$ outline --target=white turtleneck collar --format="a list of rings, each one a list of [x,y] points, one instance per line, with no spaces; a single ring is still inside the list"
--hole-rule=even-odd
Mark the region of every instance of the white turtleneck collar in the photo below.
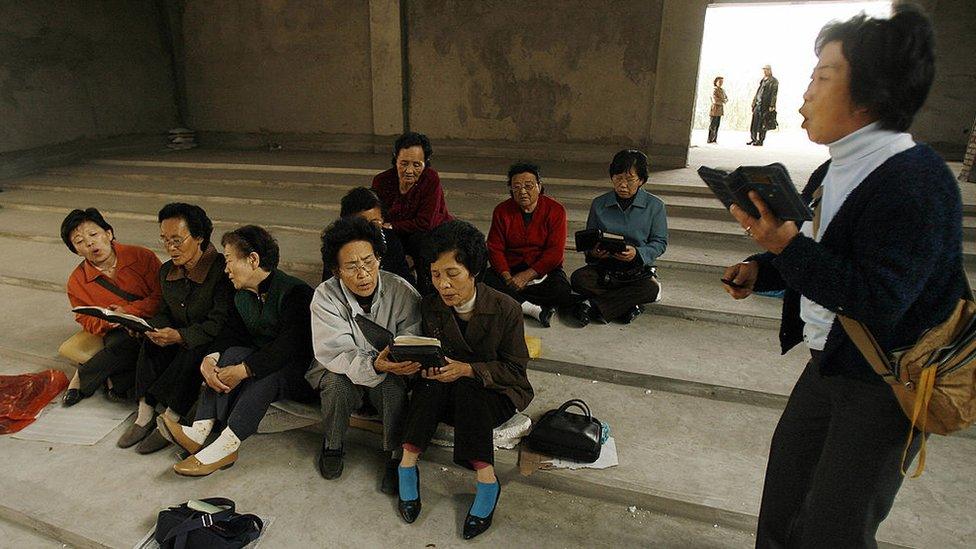
[[[863,127],[840,139],[827,145],[831,159],[831,167],[853,163],[865,160],[873,156],[879,156],[886,160],[898,152],[911,148],[915,144],[910,134],[881,129],[880,122],[876,121]],[[885,154],[893,149],[897,150],[889,154]]]
[[[465,315],[469,315],[473,310],[475,305],[475,301],[477,296],[477,289],[476,287],[473,296],[468,301],[458,306],[454,306],[453,308],[457,314],[464,316]]]

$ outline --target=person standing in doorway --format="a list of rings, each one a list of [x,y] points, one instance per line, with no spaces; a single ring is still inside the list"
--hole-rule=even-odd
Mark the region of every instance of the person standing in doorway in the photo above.
[[[722,86],[724,81],[723,77],[719,76],[713,80],[713,91],[712,104],[710,110],[710,123],[707,143],[717,143],[717,135],[721,119],[724,113],[724,104],[728,101],[727,96]]]
[[[773,76],[771,66],[766,64],[763,68],[764,76],[760,83],[752,103],[752,118],[750,131],[751,139],[746,145],[763,146],[767,128],[767,113],[776,112],[776,102],[778,91],[778,80]]]

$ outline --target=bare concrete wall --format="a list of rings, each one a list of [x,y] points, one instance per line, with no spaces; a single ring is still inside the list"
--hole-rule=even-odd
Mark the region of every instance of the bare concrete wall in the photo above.
[[[648,144],[661,27],[662,0],[630,0],[611,2],[544,0],[529,2],[514,0],[485,0],[478,2],[455,0],[418,0],[407,3],[407,26],[409,61],[409,120],[411,128],[437,139],[564,144],[589,144],[643,146]]]
[[[17,151],[81,139],[150,132],[164,133],[176,121],[171,78],[170,59],[161,42],[158,16],[153,2],[117,0],[94,2],[81,0],[55,2],[0,2],[0,152]]]
[[[372,114],[369,24],[369,4],[367,0],[265,0],[258,2],[222,1],[186,2],[183,17],[183,40],[189,124],[197,130],[254,133],[264,131],[288,133],[372,134]]]

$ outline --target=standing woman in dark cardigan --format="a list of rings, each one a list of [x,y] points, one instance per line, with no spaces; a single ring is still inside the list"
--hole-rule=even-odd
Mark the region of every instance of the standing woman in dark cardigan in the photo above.
[[[392,163],[393,167],[379,174],[373,179],[372,188],[378,195],[386,212],[384,227],[393,229],[404,244],[406,252],[413,260],[418,280],[418,289],[423,296],[431,292],[429,266],[424,262],[422,251],[429,232],[453,217],[448,212],[438,173],[430,165],[432,149],[429,139],[425,135],[414,132],[407,132],[400,136],[394,144]]]
[[[501,489],[493,465],[493,430],[529,404],[535,394],[526,375],[527,354],[521,308],[513,298],[474,280],[485,266],[487,252],[483,234],[465,221],[451,221],[432,232],[427,255],[436,295],[427,296],[421,303],[424,335],[440,339],[447,364],[433,371],[422,371],[421,378],[414,388],[406,423],[402,458],[399,470],[399,513],[406,522],[413,523],[421,509],[417,462],[441,421],[455,427],[454,462],[477,472],[477,486],[475,500],[464,522],[463,535],[466,540],[483,533],[490,526]]]
[[[118,446],[125,448],[138,444],[136,451],[143,454],[158,451],[169,444],[157,428],[154,421],[157,406],[165,407],[165,414],[175,420],[188,413],[198,395],[202,379],[198,366],[227,319],[233,289],[224,274],[224,259],[210,241],[213,226],[205,211],[198,206],[182,203],[172,203],[163,207],[158,214],[161,242],[171,258],[161,266],[159,273],[163,298],[159,312],[148,322],[158,329],[146,332],[136,369],[136,392],[139,399],[139,407],[136,420],[118,441]]]
[[[280,248],[271,234],[261,227],[249,225],[224,234],[222,240],[227,276],[235,288],[234,304],[223,330],[211,347],[214,351],[203,359],[199,368],[206,384],[200,397],[192,425],[185,426],[166,416],[161,419],[167,435],[192,455],[173,467],[178,474],[189,476],[203,476],[236,463],[241,442],[256,432],[259,424],[272,402],[282,399],[310,402],[317,396],[305,381],[304,375],[312,360],[310,306],[313,291],[306,283],[277,269]],[[218,421],[223,428],[214,441],[202,447]]]

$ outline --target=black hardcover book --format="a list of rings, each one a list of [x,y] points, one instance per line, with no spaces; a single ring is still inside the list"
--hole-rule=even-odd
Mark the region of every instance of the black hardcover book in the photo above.
[[[438,339],[411,335],[396,336],[390,331],[358,313],[354,319],[369,343],[379,352],[390,346],[390,361],[397,362],[415,361],[420,363],[424,369],[439,367],[446,364]]]
[[[143,319],[137,316],[111,310],[106,308],[94,306],[81,306],[72,308],[72,312],[102,319],[108,322],[115,323],[138,333],[142,333],[155,330],[155,328]]]
[[[587,252],[598,246],[605,251],[612,253],[619,253],[625,251],[627,244],[624,237],[621,235],[605,232],[598,229],[585,229],[575,232],[575,240],[576,250],[580,252]]]
[[[731,172],[721,169],[716,169],[703,166],[698,169],[697,173],[726,208],[730,207],[733,203],[754,218],[760,218],[759,212],[748,196],[749,191],[757,192],[773,213],[780,219],[798,222],[813,220],[813,213],[801,197],[793,183],[785,166],[779,163],[764,166],[742,166]]]

